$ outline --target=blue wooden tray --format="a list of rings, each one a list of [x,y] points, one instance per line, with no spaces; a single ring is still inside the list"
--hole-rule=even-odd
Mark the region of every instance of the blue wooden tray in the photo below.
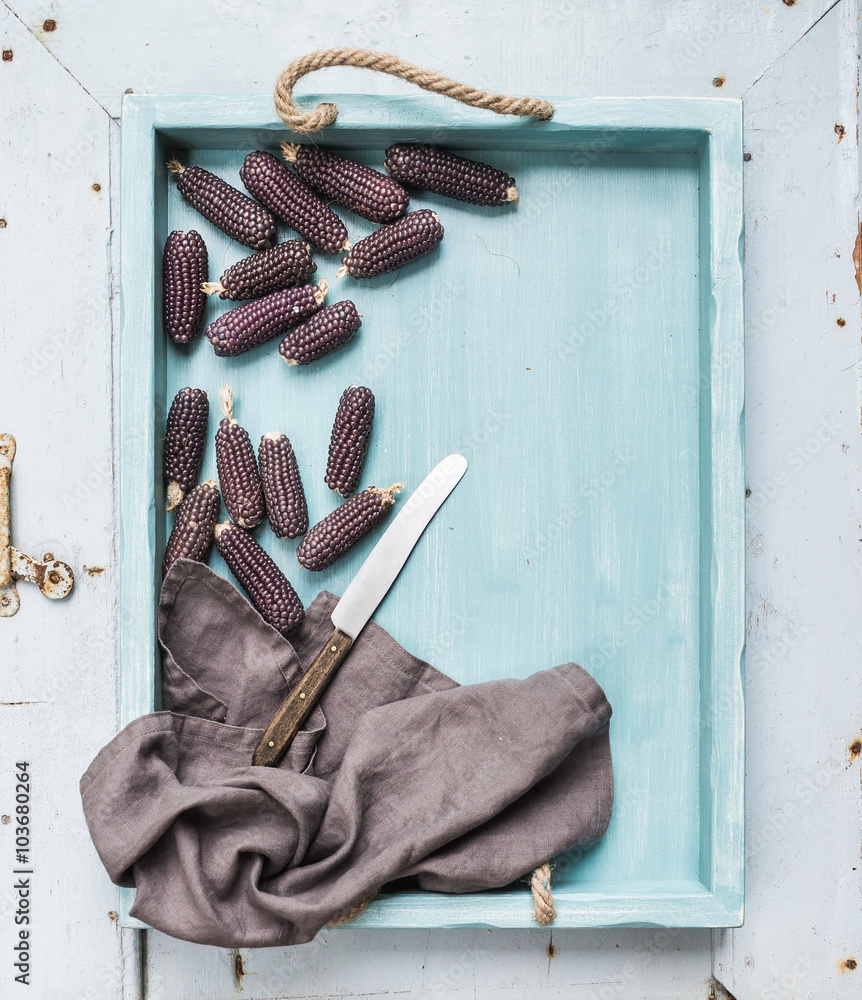
[[[559,926],[739,926],[743,902],[743,723],[744,549],[741,105],[738,101],[679,99],[563,99],[547,124],[502,118],[436,98],[337,97],[338,123],[312,140],[379,167],[391,141],[433,141],[495,164],[517,178],[521,204],[501,209],[478,208],[419,193],[411,207],[434,207],[447,230],[440,250],[400,272],[367,283],[335,278],[339,259],[318,254],[318,275],[330,281],[330,302],[352,297],[365,319],[352,343],[313,366],[288,368],[277,355],[277,340],[238,359],[218,359],[204,338],[184,349],[166,343],[160,316],[160,258],[170,230],[197,228],[209,247],[212,279],[245,253],[182,201],[164,165],[170,155],[207,167],[235,184],[246,151],[276,147],[287,135],[267,97],[126,97],[122,131],[121,552],[121,663],[123,724],[158,705],[155,611],[167,522],[160,471],[165,410],[177,389],[190,384],[208,390],[216,429],[219,386],[227,380],[236,390],[236,416],[256,442],[265,431],[285,431],[296,448],[314,521],[335,506],[323,479],[330,425],[342,390],[353,382],[373,387],[378,410],[364,482],[386,486],[401,479],[412,489],[441,456],[459,450],[470,459],[470,471],[426,533],[375,618],[406,647],[463,683],[530,673],[573,658],[597,676],[614,708],[612,731],[617,807],[608,834],[594,849],[559,858],[553,875]],[[526,885],[457,897],[413,892],[380,897],[352,927],[531,926],[532,909]],[[280,541],[264,525],[256,533],[308,603],[322,587],[340,593],[375,542],[371,537],[329,571],[314,575],[297,567],[293,543]],[[371,225],[348,216],[351,239],[366,235]],[[136,926],[123,892],[122,922]],[[216,474],[210,444],[203,473]],[[211,300],[207,320],[227,306]],[[231,576],[215,553],[210,565]]]

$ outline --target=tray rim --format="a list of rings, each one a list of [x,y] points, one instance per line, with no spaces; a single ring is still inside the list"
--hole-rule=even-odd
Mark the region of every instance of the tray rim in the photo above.
[[[703,530],[711,558],[709,593],[700,595],[710,609],[710,635],[701,634],[701,760],[701,802],[709,801],[709,822],[700,829],[700,880],[631,882],[627,888],[590,892],[589,883],[554,888],[558,915],[553,927],[734,927],[742,925],[744,909],[744,504],[742,232],[742,101],[723,98],[553,98],[555,117],[546,123],[494,115],[435,96],[325,95],[302,97],[303,107],[334,99],[340,116],[324,134],[329,139],[362,129],[439,129],[456,141],[459,130],[469,130],[473,142],[502,132],[520,147],[542,146],[550,134],[602,150],[659,148],[699,152],[702,249],[709,261],[708,295],[701,294],[701,344],[708,343],[710,370],[710,530]],[[122,261],[153,259],[157,133],[168,134],[172,142],[226,131],[291,134],[274,113],[271,95],[126,95],[123,102],[121,140],[121,325],[119,346],[120,496],[119,727],[154,709],[156,646],[154,594],[160,560],[155,551],[154,431],[151,421],[141,422],[139,414],[150,410],[155,389],[152,329],[155,288],[154,269],[129,274]],[[526,891],[457,895],[411,892],[376,899],[349,928],[532,927],[535,923]],[[135,890],[119,889],[120,925],[141,928],[148,926],[129,915]],[[142,343],[152,345],[149,359],[139,351]]]

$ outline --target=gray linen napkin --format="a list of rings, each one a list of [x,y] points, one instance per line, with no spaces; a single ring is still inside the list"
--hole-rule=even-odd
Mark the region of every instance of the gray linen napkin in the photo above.
[[[607,829],[614,800],[608,726],[611,709],[599,685],[572,662],[536,673],[524,680],[501,680],[462,686],[410,654],[373,621],[365,628],[281,764],[275,768],[253,767],[250,759],[264,725],[329,636],[335,596],[321,592],[288,642],[265,622],[235,588],[201,564],[180,559],[165,577],[159,608],[159,636],[163,651],[163,703],[166,710],[136,719],[101,750],[80,781],[84,810],[94,844],[113,882],[138,889],[132,914],[158,929],[182,939],[229,948],[299,944],[311,940],[324,924],[390,881],[413,875],[424,890],[466,892],[507,885],[566,848],[595,842]]]

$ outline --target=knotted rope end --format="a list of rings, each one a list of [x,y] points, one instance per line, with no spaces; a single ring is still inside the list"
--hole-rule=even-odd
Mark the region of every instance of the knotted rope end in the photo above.
[[[292,131],[299,134],[311,134],[322,130],[334,122],[338,114],[337,106],[333,103],[321,103],[313,111],[303,112],[291,99],[290,106],[277,105],[278,114]]]

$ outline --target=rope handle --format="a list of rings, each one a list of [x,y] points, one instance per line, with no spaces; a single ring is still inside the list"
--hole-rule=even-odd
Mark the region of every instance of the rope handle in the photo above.
[[[274,101],[278,115],[293,132],[306,134],[320,131],[335,121],[338,113],[337,105],[330,103],[321,103],[312,111],[302,111],[293,99],[292,90],[299,79],[316,70],[337,66],[351,66],[369,69],[398,77],[416,85],[425,90],[444,95],[465,104],[502,114],[531,117],[541,121],[548,121],[554,115],[554,107],[547,101],[536,98],[506,96],[476,89],[453,80],[433,71],[422,69],[393,55],[369,50],[348,48],[337,48],[316,51],[295,60],[284,69],[276,81]]]

